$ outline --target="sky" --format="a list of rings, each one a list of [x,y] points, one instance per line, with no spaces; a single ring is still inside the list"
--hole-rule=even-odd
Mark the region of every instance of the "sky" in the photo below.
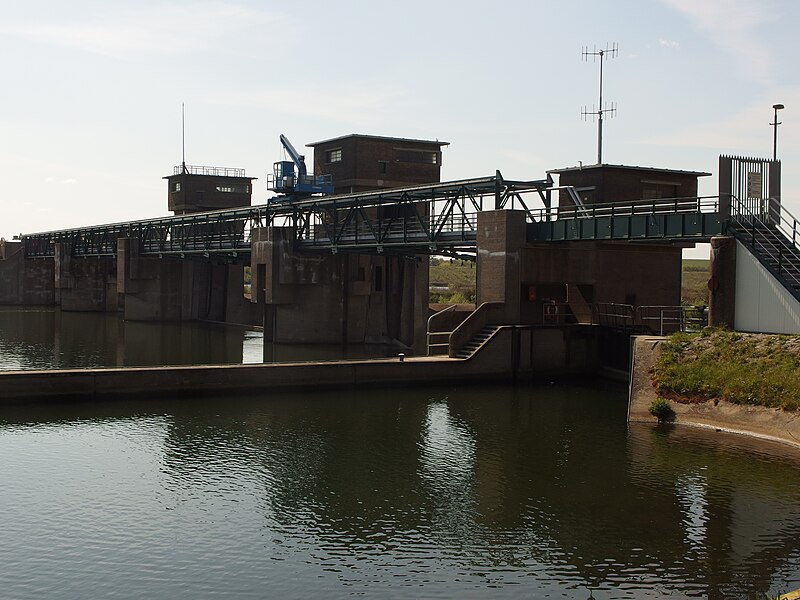
[[[541,179],[549,169],[597,162],[597,124],[580,113],[597,107],[599,65],[581,53],[616,43],[620,52],[604,64],[604,100],[617,105],[616,115],[604,122],[603,162],[711,172],[701,183],[701,194],[716,195],[718,156],[729,154],[770,158],[773,150],[773,103],[786,105],[779,114],[778,155],[783,165],[783,205],[800,218],[800,72],[795,63],[800,52],[800,3],[793,0],[573,0],[569,2],[534,0],[406,0],[272,2],[251,0],[185,1],[1,0],[0,53],[5,57],[0,105],[1,236],[168,215],[166,177],[182,161],[181,104],[185,103],[186,164],[240,167],[254,178],[254,204],[267,200],[266,175],[283,156],[278,136],[284,132],[296,146],[351,133],[445,140],[442,180],[486,176],[498,169],[509,179]]]

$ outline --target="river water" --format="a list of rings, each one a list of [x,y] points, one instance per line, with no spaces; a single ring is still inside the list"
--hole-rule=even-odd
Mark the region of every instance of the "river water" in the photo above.
[[[398,353],[398,349],[383,345],[344,347],[336,345],[264,344],[263,333],[256,328],[197,322],[172,322],[168,323],[125,321],[116,313],[64,312],[50,308],[24,308],[0,306],[0,370],[59,369],[204,364],[227,364],[260,363],[266,356],[266,362],[282,362],[302,360],[331,360],[385,356]]]
[[[758,598],[800,588],[800,454],[785,447],[713,431],[626,424],[626,390],[596,382],[565,384],[384,389],[306,394],[264,393],[260,396],[201,399],[119,401],[0,407],[0,597],[13,599],[158,598],[589,598]]]

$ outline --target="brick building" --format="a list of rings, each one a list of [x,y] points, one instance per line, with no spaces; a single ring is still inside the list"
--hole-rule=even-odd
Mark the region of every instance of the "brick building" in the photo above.
[[[356,134],[342,136],[306,145],[314,149],[314,171],[316,175],[331,174],[337,194],[439,182],[442,159],[442,147],[450,144],[446,142]]]

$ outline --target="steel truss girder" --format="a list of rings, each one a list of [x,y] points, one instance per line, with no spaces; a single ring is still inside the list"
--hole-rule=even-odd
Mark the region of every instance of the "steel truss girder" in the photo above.
[[[117,240],[121,238],[137,239],[139,255],[229,254],[250,251],[251,230],[271,225],[294,227],[297,245],[307,249],[333,252],[360,249],[376,252],[431,252],[449,249],[460,251],[474,246],[476,226],[475,213],[484,209],[484,198],[494,197],[494,208],[503,208],[508,200],[521,199],[521,194],[535,190],[541,195],[550,182],[545,180],[523,182],[504,180],[498,170],[494,176],[342,195],[305,198],[289,202],[273,202],[266,205],[30,234],[22,235],[26,257],[53,257],[56,244],[64,244],[71,254],[77,256],[114,256],[117,251]]]

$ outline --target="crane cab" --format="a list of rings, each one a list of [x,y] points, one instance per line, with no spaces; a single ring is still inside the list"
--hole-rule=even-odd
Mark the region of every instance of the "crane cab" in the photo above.
[[[304,157],[298,153],[285,136],[281,135],[280,140],[287,153],[291,157],[292,161],[279,161],[274,163],[272,176],[268,176],[268,189],[286,196],[285,200],[291,200],[295,197],[306,197],[315,194],[331,194],[334,190],[331,175],[308,175]]]

